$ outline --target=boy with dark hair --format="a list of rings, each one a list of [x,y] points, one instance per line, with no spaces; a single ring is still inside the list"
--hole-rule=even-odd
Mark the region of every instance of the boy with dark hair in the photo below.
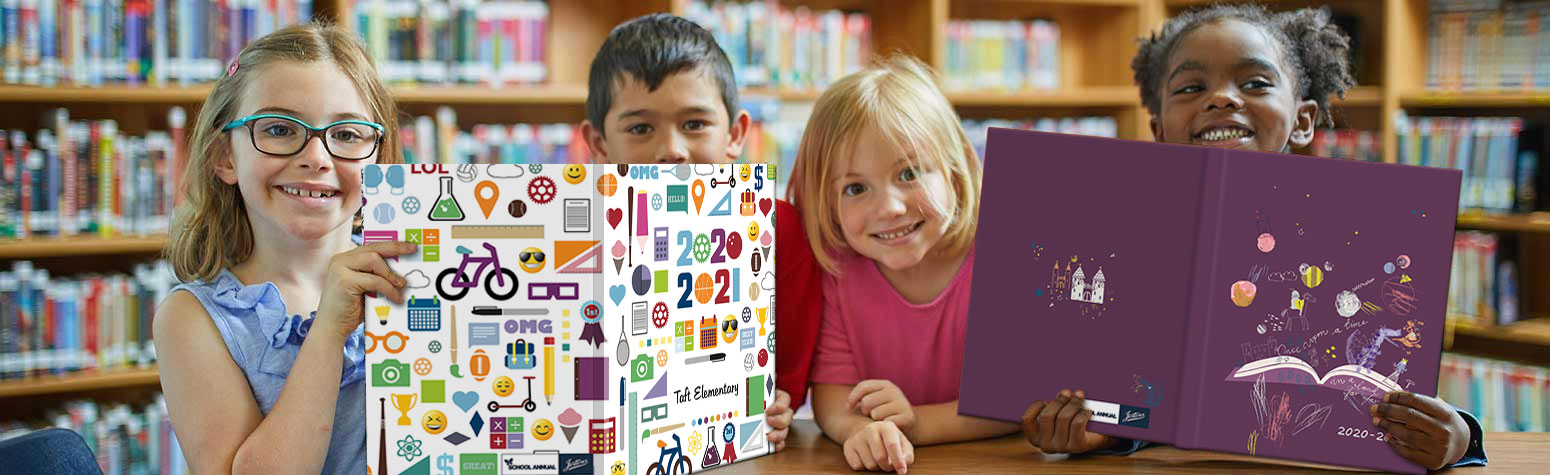
[[[738,106],[737,86],[729,60],[709,31],[686,19],[660,12],[626,21],[612,31],[595,56],[590,69],[586,107],[587,117],[581,129],[596,160],[611,163],[728,163],[740,156],[751,120]]]
[[[615,27],[593,59],[589,76],[586,120],[581,128],[595,161],[622,164],[731,163],[739,157],[752,119],[738,105],[738,88],[729,59],[709,31],[689,20],[668,14],[652,14],[629,20]],[[767,437],[776,450],[783,448],[794,411],[804,401],[818,330],[822,304],[822,274],[806,237],[798,210],[785,200],[775,200],[777,287],[780,291],[780,337],[776,344],[776,391],[774,402],[766,409]]]

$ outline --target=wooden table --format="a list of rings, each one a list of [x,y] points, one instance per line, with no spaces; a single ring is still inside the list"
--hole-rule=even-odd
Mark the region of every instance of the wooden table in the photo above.
[[[916,448],[916,463],[909,467],[908,473],[932,474],[1045,473],[1081,474],[1110,473],[1253,473],[1257,475],[1351,471],[1346,469],[1220,453],[1179,449],[1172,447],[1153,447],[1122,457],[1108,456],[1084,457],[1068,460],[1066,456],[1048,456],[1037,453],[1019,434],[995,439],[965,443]],[[813,474],[824,473],[851,474],[839,445],[823,436],[815,423],[809,420],[799,420],[794,423],[786,448],[778,453],[725,467],[715,468],[713,473],[721,475],[744,474]],[[1546,473],[1550,464],[1550,433],[1488,433],[1485,439],[1490,466],[1450,469],[1449,474],[1507,474]]]

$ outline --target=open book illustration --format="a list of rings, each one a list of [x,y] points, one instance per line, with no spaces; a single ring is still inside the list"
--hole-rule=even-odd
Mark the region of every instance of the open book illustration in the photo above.
[[[1456,170],[992,128],[988,133],[974,277],[959,405],[960,414],[1017,422],[1033,400],[1051,400],[1061,389],[1084,390],[1092,417],[1087,430],[1107,435],[1201,449],[1407,473],[1425,470],[1395,453],[1367,412],[1391,390],[1436,395],[1461,172]]]
[[[391,268],[408,280],[404,305],[377,296],[366,300],[368,466],[377,474],[680,474],[721,466],[771,453],[763,411],[774,399],[774,169],[764,164],[692,165],[471,165],[369,165],[363,172],[365,242],[406,240],[420,244],[417,252],[388,260]]]

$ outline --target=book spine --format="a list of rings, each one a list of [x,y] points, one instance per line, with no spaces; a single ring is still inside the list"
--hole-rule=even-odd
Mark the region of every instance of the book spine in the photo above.
[[[1171,382],[1178,390],[1173,400],[1178,401],[1177,410],[1178,417],[1172,441],[1163,441],[1182,448],[1200,448],[1201,417],[1208,413],[1201,405],[1205,398],[1196,397],[1202,393],[1207,382],[1205,354],[1205,332],[1199,329],[1211,328],[1213,319],[1208,302],[1215,296],[1206,285],[1196,285],[1183,314],[1187,323],[1182,330],[1184,341],[1177,381]],[[1215,275],[1220,266],[1216,265],[1220,222],[1225,219],[1222,215],[1229,163],[1226,159],[1226,151],[1219,149],[1205,149],[1204,153],[1203,184],[1199,212],[1195,222],[1196,248],[1192,250],[1194,266],[1186,274],[1195,282],[1216,282],[1221,280]]]

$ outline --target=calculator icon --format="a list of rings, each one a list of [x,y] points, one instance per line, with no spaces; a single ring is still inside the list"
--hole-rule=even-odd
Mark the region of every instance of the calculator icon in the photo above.
[[[591,419],[589,422],[589,442],[588,444],[589,452],[593,454],[604,454],[616,452],[616,439],[615,434],[616,422],[615,418],[610,417],[606,419]]]
[[[667,261],[669,252],[668,227],[658,227],[653,230],[654,246],[654,261]]]
[[[408,312],[408,330],[413,331],[439,331],[441,327],[441,302],[439,297],[423,298],[411,297],[407,303]]]

